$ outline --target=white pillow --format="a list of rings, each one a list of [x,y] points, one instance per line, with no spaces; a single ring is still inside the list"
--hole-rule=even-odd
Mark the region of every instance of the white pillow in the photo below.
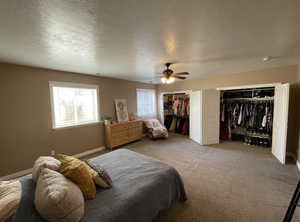
[[[147,128],[149,129],[153,128],[153,123],[151,121],[147,120],[144,121],[144,122]]]
[[[21,184],[19,181],[0,181],[0,221],[9,221],[13,217],[17,210],[18,209],[21,198],[22,191]]]
[[[53,157],[49,156],[41,156],[35,161],[32,172],[32,179],[36,182],[37,182],[40,172],[42,168],[48,168],[56,171],[57,170],[58,170],[61,164],[61,162]]]
[[[43,168],[40,173],[39,180],[38,178],[35,194],[35,207],[42,217],[47,220],[51,222],[78,222],[83,217],[84,213],[84,198],[82,193],[78,186],[58,172],[51,170],[52,169]]]

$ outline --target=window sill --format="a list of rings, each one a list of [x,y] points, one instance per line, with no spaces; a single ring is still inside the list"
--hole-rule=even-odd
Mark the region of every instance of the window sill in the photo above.
[[[157,118],[157,114],[155,113],[156,114],[144,115],[138,115],[139,118],[144,119],[153,118]]]
[[[52,130],[57,131],[66,129],[77,128],[91,126],[95,125],[99,125],[103,122],[98,121],[98,122],[85,123],[81,124],[68,126],[60,127],[52,127]]]

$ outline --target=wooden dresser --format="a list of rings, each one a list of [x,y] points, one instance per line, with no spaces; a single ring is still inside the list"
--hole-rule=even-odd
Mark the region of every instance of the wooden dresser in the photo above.
[[[137,140],[141,139],[143,135],[143,121],[141,120],[134,120],[136,121],[131,121],[122,123],[110,124],[105,125],[105,133],[106,147],[112,150],[115,147]]]

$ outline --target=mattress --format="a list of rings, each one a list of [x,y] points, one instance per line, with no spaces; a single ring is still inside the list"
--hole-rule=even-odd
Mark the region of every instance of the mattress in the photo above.
[[[113,181],[113,187],[110,189],[104,189],[98,188],[96,198],[85,201],[85,214],[81,221],[86,222],[139,222],[147,222],[153,220],[160,210],[170,207],[173,201],[184,201],[187,199],[186,194],[182,180],[178,172],[172,167],[158,160],[124,149],[120,149],[91,159],[94,164],[99,165],[106,169]],[[26,217],[26,221],[45,221],[39,215],[33,206],[35,185],[30,175],[20,179],[23,191],[21,202],[16,217],[16,221],[23,221]]]

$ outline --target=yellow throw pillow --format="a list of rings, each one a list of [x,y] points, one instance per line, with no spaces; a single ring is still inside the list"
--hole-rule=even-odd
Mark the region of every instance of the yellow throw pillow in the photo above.
[[[82,192],[85,199],[92,199],[95,197],[96,193],[96,187],[93,180],[92,176],[86,164],[82,161],[74,157],[65,155],[63,154],[59,154],[55,157],[60,161],[61,161],[61,165],[58,171],[66,177],[68,178],[76,184],[77,184],[80,189]]]

